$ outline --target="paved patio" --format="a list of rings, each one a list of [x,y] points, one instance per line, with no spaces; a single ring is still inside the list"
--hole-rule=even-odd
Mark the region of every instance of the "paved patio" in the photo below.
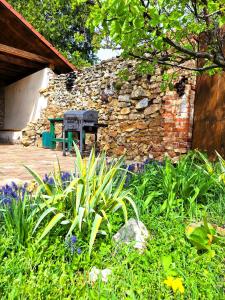
[[[20,145],[0,145],[0,185],[15,179],[24,180],[29,180],[33,178],[29,173],[24,167],[25,165],[31,168],[35,171],[42,176],[52,171],[54,167],[54,163],[57,162],[57,157],[59,159],[62,171],[72,171],[74,168],[74,162],[75,158],[70,156],[63,157],[62,151],[55,151],[47,149],[32,147],[27,148]]]

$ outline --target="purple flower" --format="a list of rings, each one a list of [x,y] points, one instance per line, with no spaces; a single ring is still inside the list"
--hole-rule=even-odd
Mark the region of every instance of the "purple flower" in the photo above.
[[[23,200],[26,192],[26,188],[23,187],[21,190],[21,192],[22,200]]]
[[[48,181],[48,183],[49,185],[53,185],[54,184],[54,180],[51,176]]]
[[[50,178],[46,173],[43,179],[44,183],[50,185],[54,185],[54,180],[51,176]]]
[[[43,179],[44,183],[46,183],[47,185],[49,178],[47,174],[46,173]]]
[[[71,238],[71,243],[74,244],[77,242],[77,237],[72,235]]]
[[[82,252],[81,248],[78,248],[77,251],[77,252],[79,256]]]
[[[135,166],[136,165],[132,164],[128,166],[128,171],[132,172],[133,171],[135,170]]]
[[[11,199],[9,198],[3,198],[2,200],[2,204],[5,205],[10,205],[11,203]]]
[[[19,189],[17,184],[14,182],[11,183],[13,189],[16,191],[18,191],[18,189]]]
[[[68,172],[62,172],[61,177],[62,181],[69,181],[71,177],[71,174]]]

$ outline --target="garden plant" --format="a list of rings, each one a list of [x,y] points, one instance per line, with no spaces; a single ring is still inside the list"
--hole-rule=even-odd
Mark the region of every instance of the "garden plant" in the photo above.
[[[86,160],[80,156],[79,149],[75,147],[76,156],[74,172],[70,173],[62,172],[58,163],[53,173],[42,178],[32,170],[27,168],[34,178],[33,182],[20,186],[14,183],[0,188],[0,223],[1,229],[0,258],[0,293],[2,299],[224,299],[225,279],[224,251],[225,239],[224,217],[225,213],[225,160],[217,153],[218,161],[210,162],[205,154],[195,151],[181,157],[176,164],[166,157],[163,162],[148,161],[144,164],[125,166],[123,158],[108,161],[104,153],[96,157],[94,149]],[[145,250],[141,253],[133,248],[132,243],[119,245],[111,238],[131,217],[143,221],[150,234]],[[90,272],[97,269],[109,269],[107,280],[99,275],[95,282],[90,279]]]

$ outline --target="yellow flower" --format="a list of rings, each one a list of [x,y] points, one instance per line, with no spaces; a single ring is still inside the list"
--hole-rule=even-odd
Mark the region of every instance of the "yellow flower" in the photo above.
[[[173,291],[176,292],[178,289],[182,294],[184,293],[184,289],[181,278],[178,278],[174,280],[172,286]]]
[[[182,281],[182,279],[180,278],[175,278],[174,280],[174,278],[170,276],[163,282],[169,287],[171,287],[174,293],[179,290],[179,291],[182,295],[184,292],[184,287]]]
[[[27,187],[27,191],[29,192],[33,192],[37,186],[35,181],[32,181],[32,183],[31,181]]]
[[[213,235],[209,234],[207,234],[207,236],[209,239],[208,244],[211,245],[213,239]]]
[[[165,281],[164,279],[164,282],[168,287],[172,287],[173,281],[173,277],[169,276]]]

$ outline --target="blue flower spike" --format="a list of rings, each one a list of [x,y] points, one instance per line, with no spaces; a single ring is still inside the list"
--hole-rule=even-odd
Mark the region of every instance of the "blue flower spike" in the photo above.
[[[71,237],[71,243],[74,244],[77,242],[77,237],[73,235]]]
[[[77,252],[79,256],[82,252],[81,248],[78,248],[77,251]]]

